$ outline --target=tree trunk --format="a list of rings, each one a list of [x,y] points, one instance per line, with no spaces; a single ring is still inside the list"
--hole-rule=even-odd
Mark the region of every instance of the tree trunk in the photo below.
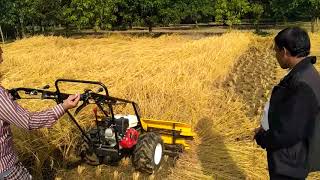
[[[199,21],[195,20],[196,29],[199,29],[198,22]]]
[[[101,30],[105,30],[105,27],[103,17],[103,9],[100,15],[100,28]]]
[[[43,24],[43,23],[42,19],[40,23],[41,27],[41,32],[44,33],[45,32],[45,28]]]
[[[65,33],[66,37],[69,37],[70,31],[69,33],[70,30],[69,25],[70,24],[66,23],[65,27],[65,31],[66,35]]]
[[[254,24],[256,32],[258,33],[262,32],[260,30],[259,24],[260,20],[260,17],[258,17],[254,20]]]
[[[105,24],[104,23],[104,8],[101,8],[100,15],[100,28],[101,30],[105,30],[106,28]],[[100,1],[101,5],[103,4],[103,1]]]
[[[285,16],[283,16],[283,22],[286,27],[288,24],[288,18]]]
[[[32,33],[34,36],[36,31],[35,28],[35,23],[36,22],[32,21]]]
[[[131,20],[129,23],[129,30],[132,30],[133,28]]]
[[[0,24],[0,33],[2,40],[3,45],[5,42],[2,29]]]
[[[20,27],[19,26],[15,26],[15,38],[17,39],[21,39]]]
[[[56,24],[54,22],[53,27],[52,31],[54,35],[55,34],[56,28]]]
[[[20,19],[20,23],[21,33],[21,38],[25,38],[26,36],[26,28],[24,23],[24,19],[22,17],[18,18]]]
[[[257,23],[255,23],[255,27],[256,33],[260,33],[260,31],[259,24]]]
[[[149,24],[148,29],[149,29],[149,33],[153,32],[152,31],[152,26],[153,25]]]
[[[317,17],[316,20],[316,30],[318,33],[319,29],[319,17]]]

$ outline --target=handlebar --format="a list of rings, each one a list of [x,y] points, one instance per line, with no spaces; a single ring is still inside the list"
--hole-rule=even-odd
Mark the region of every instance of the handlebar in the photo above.
[[[90,81],[82,80],[66,79],[57,79],[55,82],[55,86],[57,90],[57,92],[60,92],[59,85],[59,83],[64,82],[75,83],[90,84],[100,85],[100,87],[102,87],[106,94],[106,96],[109,96],[109,93],[107,87],[102,83],[98,81]]]
[[[56,91],[48,91],[49,86],[45,86],[43,89],[25,88],[14,88],[7,91],[13,96],[14,100],[23,99],[29,99],[31,98],[25,98],[20,96],[19,92],[32,96],[38,96],[35,98],[30,99],[40,99],[41,100],[46,99],[50,99],[56,101],[56,103],[61,103],[71,95],[67,93],[61,93],[59,87],[59,83],[64,82],[70,82],[81,83],[101,85],[100,89],[96,92],[89,90],[85,90],[84,93],[80,94],[80,101],[82,101],[82,105],[78,106],[73,115],[68,111],[66,111],[70,118],[77,126],[85,137],[90,143],[90,139],[85,132],[78,123],[75,118],[74,115],[78,114],[81,110],[89,104],[93,104],[93,101],[104,114],[108,117],[110,114],[111,118],[111,123],[116,124],[114,116],[114,105],[125,104],[131,104],[136,115],[138,119],[139,124],[141,127],[140,116],[140,111],[138,106],[135,102],[123,99],[113,97],[109,96],[107,87],[103,84],[99,82],[91,81],[72,80],[64,79],[58,79],[55,83]],[[109,111],[105,110],[106,109],[102,106],[107,104]],[[104,89],[105,94],[99,94],[101,91],[102,93]]]
[[[49,99],[56,100],[60,99],[58,97],[59,95],[62,99],[63,100],[67,99],[71,94],[65,93],[58,93],[56,92],[39,89],[27,88],[14,88],[7,91],[13,96],[14,100],[21,99],[25,99],[20,96],[19,92],[23,92],[28,95],[36,95],[41,94],[41,97],[35,99]],[[80,94],[80,101],[84,101],[89,99],[88,98],[90,95],[90,93],[88,92],[84,92],[86,93]],[[102,94],[101,96],[103,96]]]
[[[62,101],[68,98],[68,96],[72,95],[72,94],[57,92],[49,91],[40,89],[26,88],[14,88],[7,91],[13,96],[14,100],[22,99],[26,99],[28,98],[24,98],[19,95],[19,92],[23,92],[28,95],[37,95],[41,94],[41,98],[34,98],[37,99],[51,99],[61,103],[60,99],[60,97]],[[119,101],[125,103],[135,103],[132,101],[108,96],[94,92],[90,90],[86,90],[84,93],[80,94],[80,101],[86,101],[93,100],[96,102],[101,102],[110,104],[114,104],[118,102]]]
[[[137,104],[135,102],[123,99],[113,97],[109,96],[107,89],[107,87],[103,84],[99,82],[91,81],[70,80],[64,79],[58,79],[55,83],[56,87],[56,91],[50,91],[43,89],[26,88],[22,87],[23,88],[15,88],[8,90],[11,95],[13,96],[14,100],[23,99],[41,99],[39,100],[47,99],[51,99],[57,102],[57,103],[61,103],[71,95],[72,94],[65,93],[61,93],[58,86],[59,82],[74,82],[81,83],[96,84],[100,85],[104,89],[106,94],[99,94],[99,92],[102,92],[101,88],[96,92],[93,91],[89,89],[84,91],[84,93],[80,94],[80,99],[83,103],[76,109],[76,114],[82,109],[89,104],[93,104],[94,103],[100,106],[104,104],[107,104],[110,109],[112,105],[121,104],[132,104],[137,114],[139,110],[139,109]],[[33,96],[37,95],[39,96],[36,98],[25,98],[20,96],[19,92],[23,92],[28,95]]]

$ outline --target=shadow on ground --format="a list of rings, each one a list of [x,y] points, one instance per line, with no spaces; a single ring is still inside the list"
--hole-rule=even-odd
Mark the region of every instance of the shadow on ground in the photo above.
[[[196,126],[196,131],[201,141],[201,143],[198,148],[198,156],[201,162],[202,167],[205,175],[208,175],[215,179],[245,179],[246,176],[244,174],[237,166],[236,164],[230,156],[226,147],[224,143],[224,139],[218,134],[214,132],[213,127],[213,120],[208,118],[203,118],[199,120]]]

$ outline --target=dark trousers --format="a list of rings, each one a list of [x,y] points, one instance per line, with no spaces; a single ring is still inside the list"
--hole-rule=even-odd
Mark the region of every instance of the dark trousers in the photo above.
[[[295,178],[287,176],[276,174],[271,173],[269,174],[270,176],[270,180],[305,180],[305,178]]]

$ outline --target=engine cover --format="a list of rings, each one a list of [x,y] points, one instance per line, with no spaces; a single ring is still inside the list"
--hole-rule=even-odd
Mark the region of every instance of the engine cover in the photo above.
[[[117,131],[122,138],[125,135],[126,131],[129,126],[129,122],[128,119],[122,117],[118,119],[115,119],[115,122]]]
[[[133,146],[137,144],[138,139],[139,135],[139,132],[133,128],[128,128],[126,132],[124,137],[122,138],[120,142],[120,146],[125,149],[129,149],[133,147]]]

